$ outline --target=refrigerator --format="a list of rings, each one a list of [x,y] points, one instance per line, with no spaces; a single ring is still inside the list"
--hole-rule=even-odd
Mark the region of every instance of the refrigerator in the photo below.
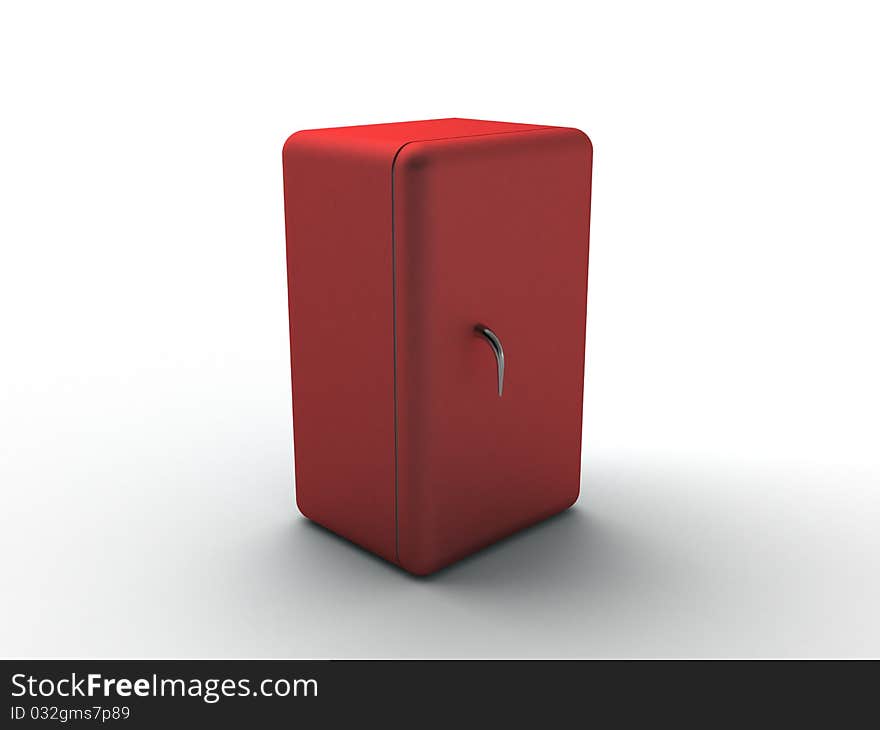
[[[296,505],[307,518],[414,574],[428,575],[513,533],[569,508],[580,491],[592,149],[588,136],[574,128],[455,118],[310,130],[294,133],[282,147],[290,329]]]

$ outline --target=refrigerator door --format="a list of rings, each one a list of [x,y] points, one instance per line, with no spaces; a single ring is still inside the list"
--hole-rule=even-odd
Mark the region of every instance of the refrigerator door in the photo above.
[[[399,563],[412,572],[427,573],[534,522],[568,508],[579,496],[590,190],[592,147],[585,134],[573,129],[543,129],[409,143],[400,150],[393,165],[393,232],[396,449],[396,538]]]

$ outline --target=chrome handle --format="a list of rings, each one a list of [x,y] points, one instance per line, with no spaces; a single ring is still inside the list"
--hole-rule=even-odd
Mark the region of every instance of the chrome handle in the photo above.
[[[479,334],[486,339],[493,351],[497,362],[498,396],[502,397],[504,375],[505,361],[503,348],[500,340],[492,330],[482,325],[476,325],[474,328],[475,332]]]

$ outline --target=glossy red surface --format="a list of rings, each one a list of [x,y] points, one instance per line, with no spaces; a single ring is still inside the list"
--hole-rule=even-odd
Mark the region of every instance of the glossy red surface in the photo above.
[[[516,530],[565,509],[577,499],[579,485],[590,186],[592,148],[586,136],[574,129],[463,120],[432,121],[299,132],[284,147],[297,502],[304,515],[415,573],[427,574]],[[495,358],[486,341],[473,332],[477,322],[492,328],[500,338],[506,354],[505,394],[497,396]]]

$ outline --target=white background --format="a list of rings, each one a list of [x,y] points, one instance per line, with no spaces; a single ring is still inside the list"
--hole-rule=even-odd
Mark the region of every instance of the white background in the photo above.
[[[7,656],[880,656],[880,290],[879,23],[871,3],[478,3],[11,3],[0,11],[0,589],[0,654]],[[572,511],[425,580],[414,579],[298,517],[294,507],[281,165],[281,143],[296,129],[449,116],[577,126],[592,136],[595,154],[582,498]]]

